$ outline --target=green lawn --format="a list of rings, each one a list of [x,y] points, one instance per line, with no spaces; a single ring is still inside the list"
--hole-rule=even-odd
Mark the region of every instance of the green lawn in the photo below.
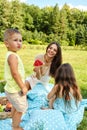
[[[82,50],[71,47],[62,47],[63,63],[68,62],[72,65],[75,72],[75,73],[77,80],[78,83],[80,87],[84,93],[84,94],[82,95],[87,97],[87,93],[86,95],[85,90],[87,90],[87,51]],[[21,57],[24,64],[25,69],[26,77],[32,73],[33,67],[34,58],[37,54],[44,53],[45,53],[45,50],[46,46],[38,45],[34,46],[36,45],[31,45],[27,44],[29,45],[23,45],[22,49],[18,52],[20,56]],[[0,45],[0,80],[3,80],[4,78],[4,69],[5,55],[7,50],[4,45]]]
[[[75,72],[76,78],[79,86],[80,86],[83,97],[83,98],[87,98],[87,51],[78,49],[76,47],[72,48],[74,47],[62,47],[63,61],[63,63],[68,62],[72,65]],[[38,54],[45,53],[45,49],[47,47],[43,45],[43,46],[37,45],[39,46],[31,45],[23,45],[23,47],[18,53],[22,59],[22,60],[24,64],[26,77],[31,74],[33,69],[33,65],[34,57]],[[4,78],[4,69],[5,55],[7,50],[6,49],[4,45],[0,45],[0,80],[3,80]],[[87,130],[87,111],[85,111],[84,118],[79,128],[77,129],[80,130]],[[53,80],[50,81],[53,82]]]

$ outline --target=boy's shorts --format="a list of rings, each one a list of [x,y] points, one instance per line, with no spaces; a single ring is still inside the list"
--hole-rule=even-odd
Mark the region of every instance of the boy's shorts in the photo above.
[[[22,113],[26,112],[26,111],[28,107],[28,103],[26,95],[22,95],[21,92],[13,93],[8,93],[6,90],[5,93],[9,101],[12,105],[18,112],[22,112]]]

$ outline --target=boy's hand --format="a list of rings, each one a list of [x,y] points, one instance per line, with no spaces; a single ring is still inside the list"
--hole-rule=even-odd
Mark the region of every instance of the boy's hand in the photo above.
[[[28,90],[26,87],[26,86],[22,88],[22,94],[25,95],[27,94]]]

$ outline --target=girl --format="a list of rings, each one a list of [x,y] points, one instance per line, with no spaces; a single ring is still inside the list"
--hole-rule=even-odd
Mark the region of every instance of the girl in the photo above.
[[[43,108],[44,110],[37,108],[38,109],[34,109],[30,112],[29,119],[28,123],[24,126],[24,130],[32,130],[36,129],[51,130],[76,130],[81,121],[82,121],[84,113],[84,107],[81,103],[82,96],[81,95],[80,90],[77,84],[75,76],[73,70],[72,66],[68,63],[65,63],[60,66],[56,72],[55,79],[55,84],[54,86],[47,96],[47,98],[49,102],[49,107],[54,109],[49,109],[45,104],[44,107],[46,108]],[[35,103],[39,102],[39,100],[35,100],[37,101],[33,103]],[[43,98],[42,96],[41,99]]]
[[[78,108],[80,102],[82,98],[79,87],[78,87],[74,73],[72,66],[68,63],[64,63],[66,64],[62,64],[58,69],[55,76],[55,85],[51,91],[48,95],[47,98],[50,100],[49,105],[50,103],[50,108],[54,108],[62,110],[67,113],[70,112],[76,111]]]

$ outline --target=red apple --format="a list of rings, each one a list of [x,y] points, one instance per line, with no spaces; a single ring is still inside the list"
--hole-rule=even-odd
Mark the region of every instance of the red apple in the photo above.
[[[12,107],[12,105],[9,101],[6,105],[7,110],[8,109],[11,109]]]

